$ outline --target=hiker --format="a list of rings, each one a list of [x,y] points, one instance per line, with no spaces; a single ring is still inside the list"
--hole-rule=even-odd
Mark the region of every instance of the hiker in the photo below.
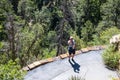
[[[72,36],[71,36],[69,40],[68,41],[68,49],[69,55],[69,59],[72,58],[73,60],[75,53],[75,42]]]

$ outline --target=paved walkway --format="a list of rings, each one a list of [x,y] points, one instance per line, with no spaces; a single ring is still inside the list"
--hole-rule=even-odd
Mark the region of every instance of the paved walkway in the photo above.
[[[115,77],[117,77],[117,75],[115,71],[108,70],[104,65],[102,59],[101,55],[103,51],[91,51],[86,53],[80,54],[75,56],[74,61],[70,60],[69,62],[68,58],[62,60],[58,60],[51,63],[46,64],[42,66],[36,68],[28,72],[28,74],[26,75],[24,80],[70,80],[68,79],[72,77],[70,76],[76,76],[84,78],[86,80],[113,80],[110,78]]]

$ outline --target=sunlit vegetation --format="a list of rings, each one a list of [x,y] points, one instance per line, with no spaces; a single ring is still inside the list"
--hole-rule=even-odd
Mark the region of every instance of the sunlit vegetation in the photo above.
[[[35,61],[38,60],[44,59],[50,57],[54,57],[67,52],[67,41],[71,35],[75,38],[76,44],[77,42],[76,49],[78,50],[84,47],[96,45],[101,45],[108,44],[108,39],[115,34],[119,34],[120,24],[120,0],[0,0],[0,60],[0,64],[4,64],[8,63],[9,60],[13,60],[13,62],[17,59],[19,60],[18,64],[22,67]]]

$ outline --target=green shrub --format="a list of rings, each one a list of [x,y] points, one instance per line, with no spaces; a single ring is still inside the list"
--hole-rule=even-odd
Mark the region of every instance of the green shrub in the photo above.
[[[119,64],[120,54],[119,53],[114,51],[114,46],[113,45],[109,46],[103,53],[102,56],[105,64],[108,68],[113,69],[117,69]]]
[[[4,63],[8,62],[8,58],[6,54],[4,53],[0,53],[0,64],[6,64]]]
[[[92,35],[95,31],[94,26],[91,21],[88,20],[87,22],[86,20],[85,27],[82,27],[81,32],[82,40],[83,40],[85,45],[87,46],[91,46],[92,45],[87,42],[89,42],[93,39],[92,36]]]
[[[111,39],[113,35],[120,34],[120,31],[117,27],[113,26],[111,28],[107,28],[101,27],[104,25],[100,24],[102,25],[98,25],[98,28],[97,26],[96,31],[97,31],[95,35],[94,33],[92,36],[93,39],[89,42],[88,41],[88,45],[102,45],[109,44],[110,37]]]
[[[120,34],[120,30],[116,27],[114,26],[110,28],[108,28],[105,30],[101,32],[100,36],[100,40],[102,43],[103,44],[108,44],[110,39],[113,35]]]
[[[3,47],[3,43],[1,41],[0,44],[0,49]]]
[[[43,52],[42,60],[43,59],[54,57],[56,56],[56,49],[51,50],[53,51],[48,51],[50,50],[46,48]]]
[[[8,63],[3,65],[4,64],[0,64],[0,80],[23,80],[24,76],[26,72],[21,70],[19,69],[21,69],[19,65],[17,65],[17,63],[12,61],[11,59]]]
[[[81,39],[79,37],[74,31],[73,34],[70,36],[74,36],[73,37],[75,40],[76,45],[76,49],[79,50],[84,47],[86,47],[85,42]]]
[[[68,80],[86,80],[82,78],[77,76],[73,76]]]
[[[93,40],[88,43],[88,45],[93,45],[91,46],[100,45],[102,44],[102,39],[101,41],[99,35],[95,34],[91,37],[93,37]]]

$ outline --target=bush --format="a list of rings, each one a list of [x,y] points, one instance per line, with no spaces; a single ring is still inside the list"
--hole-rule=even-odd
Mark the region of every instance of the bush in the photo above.
[[[120,34],[120,30],[116,27],[114,26],[110,28],[109,28],[104,31],[102,31],[102,33],[100,35],[100,40],[102,43],[103,44],[108,44],[110,39],[113,35]]]
[[[86,47],[86,46],[83,40],[78,37],[80,36],[77,36],[77,35],[74,31],[73,34],[72,33],[71,37],[72,35],[75,40],[76,45],[76,49],[79,50],[84,47]]]
[[[18,66],[15,61],[14,63],[11,59],[8,63],[3,65],[4,64],[0,64],[0,70],[1,68],[0,73],[0,80],[23,80],[24,76],[26,72],[21,70],[19,69],[21,69],[19,65]]]
[[[1,41],[0,44],[0,49],[3,47],[3,43]]]
[[[114,46],[112,45],[111,45],[103,52],[102,56],[105,64],[108,68],[113,69],[117,69],[118,68],[120,56],[119,52],[115,52],[114,50]]]
[[[111,28],[107,28],[101,27],[104,25],[98,25],[98,27],[96,29],[97,32],[95,32],[97,33],[92,35],[93,41],[92,39],[89,43],[88,41],[88,45],[102,45],[109,44],[109,41],[112,36],[118,34],[120,34],[120,31],[117,27],[113,26]]]
[[[54,57],[56,56],[56,49],[54,49],[50,51],[48,51],[50,50],[46,48],[43,52],[42,60],[43,59]]]
[[[85,27],[82,27],[81,33],[82,39],[83,40],[85,45],[88,46],[92,46],[88,43],[93,39],[92,36],[92,35],[95,31],[94,27],[91,21],[88,20],[87,22],[86,20]]]
[[[94,46],[97,45],[101,45],[102,43],[100,39],[99,35],[95,34],[92,36],[93,38],[94,39],[87,44]]]

